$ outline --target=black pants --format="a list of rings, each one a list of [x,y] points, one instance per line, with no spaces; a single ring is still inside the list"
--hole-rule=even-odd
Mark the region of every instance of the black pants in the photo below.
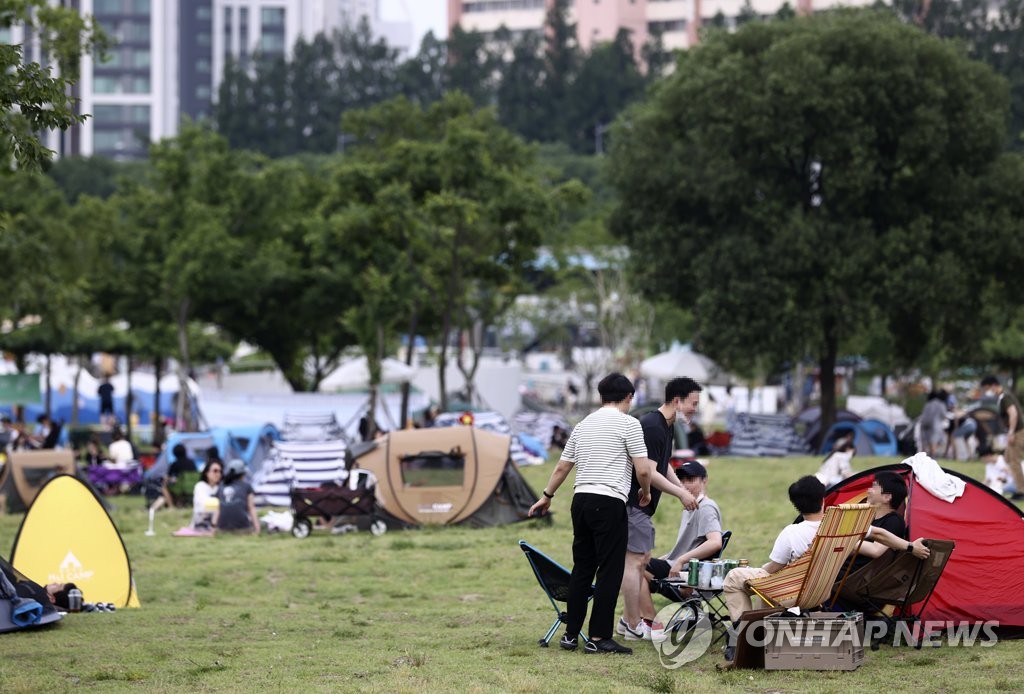
[[[571,509],[574,536],[573,545],[573,566],[569,587],[566,634],[574,638],[580,631],[587,613],[587,600],[596,572],[596,582],[589,632],[590,636],[602,639],[612,637],[616,604],[623,576],[628,530],[625,503],[619,499],[605,495],[578,493],[573,498]]]

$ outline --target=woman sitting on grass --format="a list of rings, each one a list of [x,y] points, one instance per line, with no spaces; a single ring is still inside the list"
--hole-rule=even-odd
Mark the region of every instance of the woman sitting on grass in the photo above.
[[[235,531],[247,531],[259,535],[260,525],[255,506],[253,487],[245,480],[246,470],[245,463],[239,459],[233,459],[226,465],[224,481],[216,494],[219,501],[219,510],[216,526],[218,530]]]

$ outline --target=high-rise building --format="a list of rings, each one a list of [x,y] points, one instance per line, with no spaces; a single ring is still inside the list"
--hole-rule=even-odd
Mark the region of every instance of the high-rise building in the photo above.
[[[86,123],[63,133],[48,133],[45,144],[59,156],[96,154],[122,160],[145,157],[149,142],[176,135],[183,115],[199,121],[210,117],[225,65],[230,59],[248,67],[256,56],[286,55],[301,36],[311,40],[318,32],[331,32],[366,15],[374,33],[407,53],[411,48],[411,25],[379,21],[378,0],[50,0],[92,16],[115,43],[105,56],[84,55],[79,82],[73,87],[80,113],[91,114]],[[42,63],[38,40],[22,27],[12,27],[0,40],[23,44],[25,59]]]

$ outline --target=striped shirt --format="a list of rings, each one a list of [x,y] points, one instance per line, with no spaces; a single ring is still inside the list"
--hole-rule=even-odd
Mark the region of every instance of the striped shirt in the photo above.
[[[575,465],[576,469],[574,492],[607,495],[627,502],[633,471],[632,458],[646,458],[647,454],[642,428],[637,419],[610,406],[605,406],[587,416],[574,429],[561,455],[562,460]]]

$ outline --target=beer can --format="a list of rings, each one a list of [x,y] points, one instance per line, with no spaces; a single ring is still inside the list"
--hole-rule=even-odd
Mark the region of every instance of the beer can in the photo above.
[[[726,559],[725,562],[725,576],[733,569],[738,568],[739,564],[739,560],[733,559]]]
[[[747,559],[740,559],[738,563],[738,567],[741,568],[747,568],[749,565],[749,560]]]
[[[687,581],[688,586],[697,586],[699,582],[699,569],[700,561],[697,559],[690,559],[689,563]]]

